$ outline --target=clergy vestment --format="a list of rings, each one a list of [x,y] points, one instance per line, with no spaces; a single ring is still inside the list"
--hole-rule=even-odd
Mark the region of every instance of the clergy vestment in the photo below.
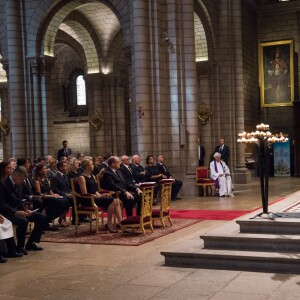
[[[225,162],[223,161],[218,162],[214,160],[210,164],[210,170],[211,178],[215,180],[218,180],[219,184],[219,195],[222,196],[232,196],[233,198],[232,186],[232,182],[229,169]]]

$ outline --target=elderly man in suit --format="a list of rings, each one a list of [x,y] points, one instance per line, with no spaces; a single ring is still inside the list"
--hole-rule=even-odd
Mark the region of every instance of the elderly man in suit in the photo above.
[[[63,148],[58,150],[57,157],[58,162],[63,157],[69,158],[69,157],[72,153],[71,149],[69,148],[68,147],[68,142],[69,141],[65,140],[62,142]]]
[[[15,225],[17,226],[16,230],[17,242],[17,252],[22,253],[26,255],[28,250],[39,251],[44,249],[35,244],[39,243],[43,230],[47,220],[46,216],[40,213],[31,211],[26,208],[24,204],[20,198],[22,194],[22,185],[25,179],[28,175],[27,170],[23,167],[16,167],[11,176],[8,177],[4,182],[5,183],[0,182],[0,200],[2,208],[2,214]],[[25,236],[28,224],[28,222],[34,222],[34,228],[30,235],[25,247]]]
[[[228,146],[224,144],[224,140],[225,139],[221,138],[219,140],[219,145],[215,147],[215,149],[214,153],[216,153],[217,152],[221,154],[221,160],[223,160],[226,164],[227,165],[228,165],[229,155],[230,155],[230,151]]]
[[[128,182],[124,179],[122,174],[120,170],[120,162],[119,158],[115,156],[111,156],[108,160],[108,169],[104,172],[102,181],[101,182],[101,188],[112,191],[120,191],[120,197],[126,210],[126,216],[133,216],[133,208],[136,202],[137,204],[137,214],[140,215],[141,203],[141,197],[142,191],[135,185]]]
[[[122,166],[121,164],[120,170],[126,182],[128,182],[133,185],[136,185],[138,182],[136,178],[134,177],[133,170],[131,169],[129,157],[127,155],[123,155],[121,158]]]

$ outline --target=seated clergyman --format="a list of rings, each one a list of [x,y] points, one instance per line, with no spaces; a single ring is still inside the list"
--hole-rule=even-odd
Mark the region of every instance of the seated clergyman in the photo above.
[[[221,161],[221,154],[217,152],[214,155],[214,159],[215,160],[210,163],[210,170],[211,178],[217,181],[217,182],[219,186],[219,193],[220,197],[228,196],[233,197],[234,197],[232,190],[232,182],[229,168],[228,167],[224,161]]]

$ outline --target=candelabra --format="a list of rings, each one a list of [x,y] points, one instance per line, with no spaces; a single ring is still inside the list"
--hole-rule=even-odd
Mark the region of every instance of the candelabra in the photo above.
[[[276,142],[287,142],[288,140],[287,135],[282,133],[276,134],[272,134],[269,130],[269,125],[263,123],[256,126],[256,131],[250,133],[244,132],[238,134],[239,138],[238,138],[237,142],[244,143],[255,143],[258,155],[258,163],[260,175],[260,182],[262,202],[263,211],[252,218],[251,219],[261,216],[265,214],[269,217],[268,218],[273,220],[272,216],[279,216],[268,211],[268,188],[269,184],[270,162],[270,149],[272,144]]]

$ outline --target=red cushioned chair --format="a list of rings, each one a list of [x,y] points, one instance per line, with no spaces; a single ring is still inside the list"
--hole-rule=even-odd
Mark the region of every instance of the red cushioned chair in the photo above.
[[[146,233],[145,228],[146,225],[150,226],[151,231],[153,232],[152,217],[152,204],[153,200],[154,190],[155,183],[142,183],[139,188],[141,189],[143,193],[142,192],[141,209],[140,216],[131,216],[126,218],[121,221],[121,229],[123,233],[127,228],[131,228],[133,231],[137,228],[141,230],[145,236]]]
[[[161,185],[161,198],[160,209],[153,209],[152,212],[152,220],[160,220],[165,229],[165,225],[164,220],[168,220],[171,226],[173,225],[172,222],[170,214],[171,199],[172,187],[172,183],[176,180],[172,179],[164,179],[159,182]]]
[[[216,184],[215,180],[214,180],[209,177],[209,169],[206,167],[198,167],[196,170],[196,179],[195,186],[199,188],[202,187],[203,189],[203,193],[205,198],[208,187],[210,188],[210,194],[212,194],[212,187],[215,187],[216,185]]]
[[[105,208],[96,205],[94,195],[90,194],[80,194],[78,191],[80,190],[78,182],[78,178],[72,178],[71,181],[71,185],[74,205],[75,215],[75,234],[77,234],[78,230],[78,225],[79,215],[89,215],[90,223],[90,231],[92,231],[92,229],[93,215],[97,217],[95,218],[96,224],[96,234],[98,233],[99,225],[99,219],[98,217],[100,212],[101,216],[102,224],[104,223],[104,216]]]

